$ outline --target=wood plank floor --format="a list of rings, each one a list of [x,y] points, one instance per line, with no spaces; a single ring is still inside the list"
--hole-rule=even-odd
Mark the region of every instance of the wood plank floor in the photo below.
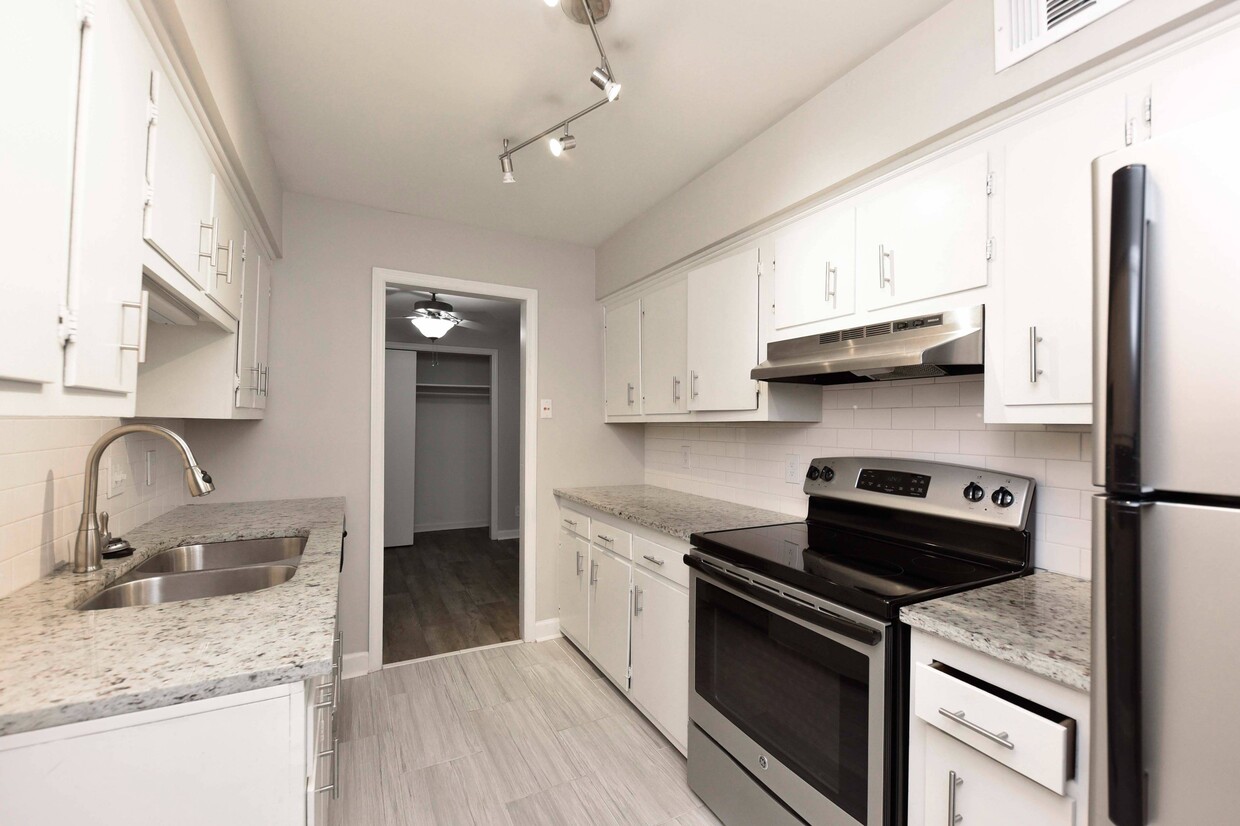
[[[517,540],[491,541],[486,528],[420,533],[414,546],[385,548],[384,565],[383,662],[394,663],[519,639],[519,553]]]
[[[331,822],[340,826],[721,826],[687,786],[685,760],[569,642],[557,640],[509,645],[392,667],[344,682],[340,711],[341,793],[333,803]]]

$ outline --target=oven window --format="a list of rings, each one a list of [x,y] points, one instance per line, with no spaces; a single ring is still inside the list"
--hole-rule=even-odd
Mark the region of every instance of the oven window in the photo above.
[[[695,691],[759,745],[855,819],[866,823],[869,755],[869,661],[866,656],[700,579],[696,581]]]

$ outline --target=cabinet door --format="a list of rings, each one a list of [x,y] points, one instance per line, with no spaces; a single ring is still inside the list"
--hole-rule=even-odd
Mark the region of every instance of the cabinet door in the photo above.
[[[856,210],[850,203],[826,209],[806,217],[780,232],[774,240],[775,326],[779,329],[849,315],[855,311]]]
[[[76,326],[65,348],[65,386],[130,394],[136,387],[138,352],[146,321],[142,309],[142,217],[145,182],[145,149],[148,136],[148,103],[150,70],[155,58],[126,0],[97,0],[83,28],[75,148],[68,301]]]
[[[216,199],[218,227],[215,240],[215,260],[208,284],[209,296],[234,318],[239,318],[241,311],[241,298],[243,282],[241,252],[244,241],[244,227],[238,210],[226,193],[219,191]]]
[[[59,382],[62,368],[62,351],[57,322],[66,293],[68,262],[75,106],[81,24],[75,0],[44,0],[13,5],[4,11],[0,35],[0,110],[7,114],[0,118],[0,190],[6,199],[3,214],[6,260],[0,286],[5,297],[0,303],[0,379],[42,383]]]
[[[588,621],[589,651],[599,668],[619,686],[627,689],[630,645],[629,632],[630,577],[631,563],[607,551],[591,545],[589,549],[588,587],[589,591]]]
[[[605,310],[605,412],[610,416],[639,415],[642,411],[639,403],[640,385],[640,329],[641,325],[640,302],[636,301]]]
[[[216,260],[215,175],[213,165],[194,124],[175,91],[158,71],[150,79],[150,96],[159,111],[148,150],[149,202],[145,209],[144,234],[147,242],[200,289],[209,291]]]
[[[641,378],[642,412],[648,414],[679,413],[687,411],[687,283],[682,280],[652,292],[642,299],[641,348]]]
[[[254,408],[265,409],[270,394],[271,372],[269,360],[271,290],[271,276],[270,269],[259,251],[255,249],[253,253],[256,279],[255,302],[256,315],[255,334],[255,351],[254,358],[257,369],[256,377],[257,385]]]
[[[1159,136],[1175,131],[1193,123],[1240,107],[1240,34],[1233,31],[1154,67],[1148,113],[1152,136]]]
[[[559,536],[559,552],[557,579],[560,627],[562,632],[584,650],[588,650],[589,645],[587,613],[588,609],[588,587],[589,543],[567,530],[561,530]]]
[[[259,296],[260,288],[264,287],[262,275],[262,257],[255,240],[249,237],[249,230],[243,230],[240,257],[240,276],[242,285],[241,316],[239,320],[237,343],[237,382],[236,407],[241,408],[254,408],[258,407],[260,370],[258,359]]]
[[[1088,404],[1092,401],[1092,323],[1093,269],[1092,160],[1124,145],[1125,96],[1120,89],[1105,88],[1058,107],[1016,127],[1005,148],[1004,179],[999,193],[1005,212],[1004,238],[999,239],[1004,268],[1003,399],[1005,405]]]
[[[998,763],[957,740],[932,728],[926,734],[924,774],[924,813],[926,826],[952,822],[952,799],[954,795],[954,815],[961,818],[959,822],[971,826],[1073,826],[1075,802],[1059,795]]]
[[[988,205],[987,182],[989,167],[987,152],[970,149],[934,164],[930,169],[909,172],[857,207],[857,281],[865,309],[877,309],[985,286],[988,279]]]
[[[689,598],[687,592],[639,568],[635,568],[632,631],[632,696],[645,707],[655,720],[683,746],[687,744],[688,711],[688,654]]]
[[[758,323],[760,254],[757,249],[748,249],[691,271],[688,275],[688,351],[689,383],[688,406],[691,411],[750,410],[757,408],[757,387],[749,372],[759,363]]]

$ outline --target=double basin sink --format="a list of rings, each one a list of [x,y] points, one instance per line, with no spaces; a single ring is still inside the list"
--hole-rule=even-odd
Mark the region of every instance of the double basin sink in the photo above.
[[[256,591],[289,581],[296,574],[307,539],[294,536],[185,545],[160,552],[142,562],[102,591],[77,606],[77,610],[94,610],[155,604]]]

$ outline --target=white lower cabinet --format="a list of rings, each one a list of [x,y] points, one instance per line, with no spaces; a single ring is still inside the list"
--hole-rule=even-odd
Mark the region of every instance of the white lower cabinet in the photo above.
[[[614,682],[624,688],[628,688],[629,650],[629,618],[631,563],[615,554],[592,545],[589,550],[588,620],[589,634],[589,652],[596,665]]]
[[[687,590],[635,566],[632,629],[632,663],[631,696],[662,728],[681,744],[688,743],[688,657],[689,601]],[[684,567],[683,562],[674,558],[673,564]]]
[[[925,794],[924,807],[926,826],[953,823],[971,826],[1073,826],[1075,801],[1056,794],[947,735],[935,730],[929,733],[924,771]]]
[[[557,581],[560,628],[561,632],[580,647],[585,648],[589,647],[588,601],[589,595],[587,570],[589,561],[589,543],[568,529],[562,529],[559,534],[557,569]]]

